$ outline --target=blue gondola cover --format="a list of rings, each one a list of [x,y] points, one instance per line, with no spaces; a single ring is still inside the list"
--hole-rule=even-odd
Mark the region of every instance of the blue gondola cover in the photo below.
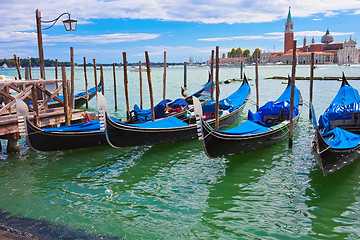
[[[272,126],[272,124],[268,124],[264,122],[264,117],[266,116],[270,116],[279,115],[281,110],[285,114],[287,114],[287,118],[285,119],[289,120],[290,107],[291,87],[292,86],[288,86],[280,97],[275,101],[270,101],[261,107],[259,109],[256,113],[252,113],[249,109],[248,116],[248,120],[250,120],[254,122],[256,122],[264,126],[268,127]],[[299,89],[295,86],[294,105],[293,116],[297,116],[299,112],[299,107],[300,93]]]
[[[337,127],[337,128],[334,129],[322,135],[329,146],[334,149],[346,149],[353,148],[360,144],[360,135],[355,134]]]

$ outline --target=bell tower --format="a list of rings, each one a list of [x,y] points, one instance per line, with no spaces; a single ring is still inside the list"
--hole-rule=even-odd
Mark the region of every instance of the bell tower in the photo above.
[[[291,16],[290,8],[289,6],[289,10],[286,25],[285,23],[284,40],[284,53],[285,53],[289,50],[293,48],[293,41],[294,35],[293,24]]]

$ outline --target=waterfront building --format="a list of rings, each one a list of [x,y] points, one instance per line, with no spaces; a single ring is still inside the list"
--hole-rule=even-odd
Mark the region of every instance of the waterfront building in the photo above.
[[[360,51],[356,46],[356,41],[352,40],[350,35],[350,40],[346,41],[335,41],[328,28],[326,32],[322,37],[320,42],[316,42],[313,36],[311,43],[307,45],[306,37],[304,37],[302,46],[297,48],[297,64],[310,64],[311,53],[314,53],[315,64],[347,63],[345,64],[354,63],[359,63]],[[267,52],[261,53],[260,59],[261,63],[274,63],[291,64],[292,62],[293,43],[294,35],[294,25],[292,21],[291,13],[289,8],[287,20],[285,24],[284,37],[284,52]]]

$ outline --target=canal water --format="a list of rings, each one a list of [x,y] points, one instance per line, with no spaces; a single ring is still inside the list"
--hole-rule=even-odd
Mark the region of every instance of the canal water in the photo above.
[[[23,138],[20,142],[21,153],[7,155],[4,151],[0,153],[0,208],[13,216],[29,219],[83,232],[93,236],[124,237],[128,239],[328,239],[360,239],[360,161],[324,178],[311,149],[311,141],[314,133],[312,125],[308,118],[308,109],[305,104],[302,109],[300,121],[296,130],[293,149],[289,149],[286,140],[274,146],[250,153],[224,158],[210,159],[206,157],[200,141],[196,140],[156,146],[143,146],[114,149],[108,146],[66,151],[43,153],[30,150]],[[286,87],[282,80],[263,79],[270,76],[286,76],[291,73],[291,66],[260,66],[260,104],[276,99]],[[105,94],[110,114],[120,118],[125,117],[125,101],[122,69],[117,68],[118,110],[114,109],[112,68],[104,68]],[[340,81],[314,81],[314,101],[317,117],[325,110],[340,87]],[[167,97],[173,99],[179,97],[184,74],[183,67],[167,67]],[[360,65],[346,66],[320,65],[315,71],[315,76],[341,76],[343,70],[347,76],[360,76]],[[188,93],[193,93],[207,81],[208,68],[188,66]],[[139,101],[139,73],[129,72],[129,87],[131,106]],[[162,68],[152,68],[152,76],[155,102],[162,100]],[[220,80],[239,77],[239,69],[221,67]],[[76,70],[76,93],[84,90],[83,69],[79,66]],[[301,80],[296,83],[305,101],[309,100],[309,81]],[[221,97],[227,96],[242,83],[221,84]],[[150,107],[146,76],[144,72],[144,107]],[[309,66],[297,66],[297,76],[309,76]],[[254,66],[246,66],[244,70],[249,78],[254,79]],[[248,109],[255,111],[255,106],[248,102],[239,123],[245,119]],[[0,74],[16,76],[16,69],[1,69]],[[93,86],[93,68],[88,68],[89,83]],[[54,78],[54,69],[47,68],[47,79]],[[250,81],[252,93],[251,100],[255,101],[254,80]],[[96,111],[96,99],[90,102],[90,111]],[[349,81],[355,88],[360,89],[360,81]],[[38,69],[33,69],[33,76],[38,78]],[[2,142],[3,150],[6,143]]]

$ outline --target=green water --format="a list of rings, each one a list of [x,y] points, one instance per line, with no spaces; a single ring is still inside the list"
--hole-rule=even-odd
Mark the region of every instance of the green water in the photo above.
[[[115,149],[107,146],[61,152],[41,153],[30,150],[22,138],[20,154],[8,155],[3,151],[0,155],[0,208],[17,216],[45,220],[51,223],[84,230],[90,233],[134,239],[283,239],[360,239],[360,161],[356,162],[342,171],[323,177],[310,146],[313,133],[312,125],[308,119],[308,108],[304,106],[298,127],[295,132],[294,148],[290,150],[286,141],[265,149],[246,154],[224,158],[212,159],[207,158],[199,140],[156,146],[144,146]],[[281,80],[262,80],[269,76],[285,76],[291,72],[290,66],[261,66],[259,70],[260,78],[260,104],[278,97],[286,86]],[[314,105],[318,116],[327,108],[340,86],[339,81],[315,81],[314,86]],[[110,113],[118,117],[124,117],[125,110],[122,71],[118,69],[118,90],[119,110],[114,111],[112,68],[105,68],[105,78],[106,96]],[[169,67],[167,72],[168,80],[168,98],[177,98],[180,94],[179,89],[183,82],[183,67]],[[335,65],[321,66],[315,70],[315,76],[341,76],[341,70],[349,76],[359,76],[360,66],[340,67]],[[207,68],[188,67],[188,93],[199,89],[207,78]],[[131,105],[139,102],[138,73],[129,73],[129,84]],[[156,103],[162,98],[162,69],[153,68],[152,75]],[[238,77],[240,69],[230,68],[221,68],[221,80]],[[309,81],[298,81],[297,85],[302,93],[304,100],[308,101]],[[221,96],[227,96],[241,83],[232,83],[227,85],[221,85]],[[83,89],[82,68],[76,68],[76,91]],[[298,66],[297,76],[309,76],[309,66]],[[254,79],[254,67],[245,67],[246,74]],[[15,69],[0,70],[0,74],[15,75]],[[254,106],[248,103],[243,114],[243,120],[248,109],[254,110]],[[349,81],[355,88],[360,89],[360,82]],[[144,97],[145,106],[149,106],[147,92]],[[95,111],[96,101],[91,100],[91,109]],[[255,100],[255,89],[253,85],[251,100]],[[52,69],[47,69],[49,79],[53,74]],[[89,79],[92,79],[92,69],[88,70]]]

